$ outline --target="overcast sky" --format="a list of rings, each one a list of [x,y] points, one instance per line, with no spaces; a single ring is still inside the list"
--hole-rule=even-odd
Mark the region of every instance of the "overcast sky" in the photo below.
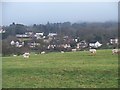
[[[75,2],[77,3],[69,2],[34,2],[5,2],[1,4],[3,5],[2,9],[2,13],[3,25],[8,25],[12,23],[12,22],[19,23],[27,25],[36,24],[42,24],[40,23],[46,24],[48,21],[53,23],[56,22],[63,22],[67,21],[74,22],[98,22],[113,21],[117,21],[118,19],[118,3],[116,2]]]

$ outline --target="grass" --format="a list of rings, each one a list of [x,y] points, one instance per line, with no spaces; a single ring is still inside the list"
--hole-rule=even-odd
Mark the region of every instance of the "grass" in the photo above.
[[[23,42],[23,41],[27,41],[32,39],[30,38],[19,38],[19,40]]]
[[[117,88],[118,86],[118,59],[117,55],[113,55],[111,54],[111,50],[98,50],[96,56],[91,56],[89,52],[87,51],[76,52],[56,53],[50,53],[42,55],[36,55],[32,54],[29,59],[25,59],[21,56],[13,57],[14,56],[8,57],[3,57],[2,63],[3,63],[3,88]]]

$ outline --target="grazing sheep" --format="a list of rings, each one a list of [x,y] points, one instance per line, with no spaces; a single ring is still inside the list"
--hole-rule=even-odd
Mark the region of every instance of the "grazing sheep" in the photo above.
[[[18,55],[13,55],[15,57]]]
[[[61,53],[64,53],[64,51],[61,51]]]
[[[36,53],[35,55],[37,55]]]
[[[95,55],[96,53],[96,49],[91,49],[89,50],[91,54],[92,52],[92,55]]]
[[[23,56],[25,58],[29,58],[30,54],[31,53],[24,53]]]
[[[119,54],[120,52],[120,50],[118,49],[112,49],[112,54]]]
[[[41,54],[45,54],[45,51],[42,51]]]

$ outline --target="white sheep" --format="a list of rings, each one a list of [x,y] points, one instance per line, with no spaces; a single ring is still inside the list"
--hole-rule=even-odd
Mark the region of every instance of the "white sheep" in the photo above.
[[[18,55],[13,55],[15,57]]]
[[[112,54],[116,54],[120,53],[120,50],[118,49],[112,49]]]
[[[64,51],[61,51],[61,53],[64,53]]]
[[[31,53],[24,53],[23,56],[25,58],[29,58],[30,54]]]
[[[92,53],[94,56],[96,53],[96,49],[90,49],[90,51],[89,49],[90,53]]]
[[[45,51],[42,51],[41,54],[45,54]]]

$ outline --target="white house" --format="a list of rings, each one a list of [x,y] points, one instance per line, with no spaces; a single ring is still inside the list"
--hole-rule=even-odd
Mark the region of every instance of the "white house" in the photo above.
[[[19,42],[17,40],[16,45],[17,46],[19,46]]]
[[[57,35],[57,33],[49,33],[48,36],[52,36],[52,37]]]
[[[74,39],[76,43],[77,41],[78,43],[78,39]]]
[[[12,40],[10,43],[11,45],[15,45],[15,41]]]
[[[92,47],[97,48],[102,46],[102,44],[97,41],[98,42],[93,43],[89,43],[89,46]]]
[[[17,41],[16,42],[12,40],[10,43],[13,47],[14,44],[16,47],[20,47],[24,46],[24,42],[21,43]]]
[[[0,29],[0,33],[5,33],[6,31],[2,29]]]
[[[29,35],[23,34],[17,34],[16,37],[19,38],[29,38]]]
[[[43,31],[42,33],[35,33],[34,37],[35,35],[35,37],[42,36],[44,35]]]
[[[114,38],[116,39],[110,39],[110,44],[118,44],[118,38]]]
[[[41,35],[42,37],[44,35],[43,31],[42,33],[35,33],[34,37],[38,38],[36,39],[41,39]]]
[[[71,47],[70,44],[63,44],[62,46],[65,48],[70,48]]]
[[[32,32],[25,32],[26,35],[32,35],[34,33]]]
[[[88,45],[84,39],[82,42],[81,40],[78,44],[77,42],[77,49],[82,48],[84,48],[88,46]]]
[[[29,47],[31,47],[32,48],[40,45],[40,43],[33,42],[29,42],[31,43],[28,43]]]

